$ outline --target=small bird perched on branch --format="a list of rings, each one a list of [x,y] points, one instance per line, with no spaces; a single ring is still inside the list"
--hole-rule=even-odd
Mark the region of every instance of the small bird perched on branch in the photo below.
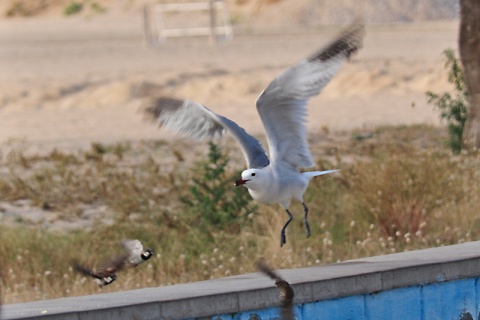
[[[262,272],[274,280],[276,285],[280,292],[281,306],[281,318],[284,320],[294,320],[293,303],[294,291],[288,282],[281,277],[261,259],[257,263],[257,268]]]
[[[86,266],[75,261],[72,266],[74,270],[86,276],[92,277],[101,288],[115,281],[116,279],[116,273],[127,267],[132,268],[151,258],[154,253],[152,249],[145,249],[139,240],[122,240],[121,245],[124,253],[118,256],[105,260],[94,269]]]

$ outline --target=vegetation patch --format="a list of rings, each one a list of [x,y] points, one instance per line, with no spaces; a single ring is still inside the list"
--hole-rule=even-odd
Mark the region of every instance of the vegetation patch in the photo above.
[[[467,111],[469,106],[468,95],[464,79],[463,71],[460,62],[451,48],[444,51],[446,62],[445,66],[448,70],[448,81],[453,85],[454,89],[453,94],[447,93],[435,93],[430,91],[426,93],[429,103],[434,104],[436,108],[440,111],[440,117],[447,122],[449,134],[449,140],[448,144],[453,152],[458,153],[462,151],[462,137],[467,117]]]
[[[66,153],[55,150],[45,155],[27,154],[18,149],[0,158],[0,229],[0,264],[2,299],[8,303],[99,293],[99,288],[93,281],[73,272],[69,262],[79,260],[94,264],[109,256],[110,248],[116,248],[120,239],[140,239],[145,246],[154,249],[156,256],[137,268],[119,273],[117,281],[104,288],[103,292],[167,285],[209,279],[255,271],[255,262],[262,256],[278,268],[296,268],[329,263],[368,256],[453,244],[480,239],[480,159],[478,154],[453,154],[442,141],[446,134],[442,129],[426,126],[377,127],[358,138],[358,132],[338,134],[329,133],[328,139],[311,136],[313,154],[317,155],[316,170],[341,169],[338,174],[319,177],[312,180],[304,196],[310,210],[311,238],[305,238],[302,221],[303,205],[294,202],[291,207],[294,219],[288,230],[289,243],[281,249],[278,244],[278,236],[287,216],[279,206],[253,203],[245,188],[235,188],[232,183],[239,177],[240,155],[225,151],[232,142],[227,139],[221,146],[214,144],[200,146],[205,152],[197,154],[179,144],[154,141],[108,145],[95,143],[86,152]],[[57,220],[34,223],[26,219],[8,220],[10,213],[3,202],[12,206],[25,204],[38,211],[58,214]],[[60,222],[73,224],[87,217],[94,222],[89,228],[49,229],[48,225]],[[106,211],[113,214],[107,221]]]

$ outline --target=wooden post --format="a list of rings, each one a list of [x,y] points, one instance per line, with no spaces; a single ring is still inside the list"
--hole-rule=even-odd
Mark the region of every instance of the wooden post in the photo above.
[[[144,41],[146,46],[149,47],[152,45],[152,38],[150,22],[149,10],[148,5],[145,5],[143,8],[143,16],[144,24],[143,22],[144,34]]]
[[[217,42],[216,27],[216,11],[215,4],[216,0],[210,0],[210,32],[211,30],[210,37],[210,44],[213,46],[215,46]]]

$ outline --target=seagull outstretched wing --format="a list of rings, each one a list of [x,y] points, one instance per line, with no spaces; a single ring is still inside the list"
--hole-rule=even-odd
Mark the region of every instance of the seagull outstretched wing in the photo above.
[[[361,47],[364,34],[363,24],[353,25],[328,46],[317,52],[309,58],[293,66],[282,73],[268,85],[266,89],[262,92],[257,100],[257,109],[265,129],[272,163],[283,161],[296,168],[313,166],[314,164],[307,142],[306,120],[307,112],[307,103],[310,98],[319,94],[320,92],[338,71],[343,63],[352,53]]]
[[[221,136],[224,130],[228,131],[240,145],[248,167],[251,168],[262,168],[268,165],[269,161],[265,151],[258,140],[249,134],[242,128],[228,118],[218,115],[199,103],[189,100],[183,100],[161,97],[148,102],[144,107],[144,113],[151,119],[158,123],[161,127],[165,127],[188,136],[200,139],[212,138],[217,135]]]

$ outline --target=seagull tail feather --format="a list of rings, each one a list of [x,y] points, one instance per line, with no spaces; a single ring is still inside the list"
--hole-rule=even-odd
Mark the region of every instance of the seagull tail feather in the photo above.
[[[335,169],[337,170],[332,170],[318,171],[314,171],[304,172],[303,175],[307,177],[309,180],[314,177],[317,176],[323,175],[340,171],[339,169]]]

